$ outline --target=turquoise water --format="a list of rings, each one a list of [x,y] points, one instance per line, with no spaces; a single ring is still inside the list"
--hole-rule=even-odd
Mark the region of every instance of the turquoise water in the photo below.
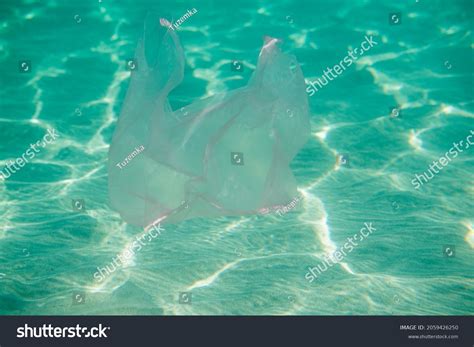
[[[473,5],[471,1],[264,1],[218,2],[99,1],[2,1],[0,7],[0,168],[5,175],[9,161],[24,156],[29,161],[0,183],[0,314],[320,314],[324,315],[385,314],[472,314],[474,310],[474,202],[474,157],[472,148],[466,148],[417,190],[412,183],[416,174],[428,173],[429,165],[469,136],[474,129],[473,84]],[[93,275],[125,250],[143,230],[124,223],[117,212],[109,207],[107,187],[107,152],[131,75],[126,63],[133,57],[147,11],[154,11],[175,21],[194,7],[197,11],[177,28],[187,58],[183,84],[171,94],[171,107],[178,109],[198,99],[245,86],[254,68],[265,35],[283,39],[283,51],[296,55],[307,81],[314,81],[372,34],[377,44],[312,96],[308,95],[311,111],[311,138],[290,165],[298,183],[300,199],[285,212],[254,216],[195,219],[164,227],[158,237],[148,239],[125,265],[98,281]],[[365,223],[372,223],[377,230],[311,283],[305,277],[309,268],[322,264],[324,255],[343,247],[348,238],[359,232]],[[50,128],[60,136],[50,143],[40,142],[33,154],[29,145],[42,140]],[[232,61],[239,61],[243,69],[231,69]]]

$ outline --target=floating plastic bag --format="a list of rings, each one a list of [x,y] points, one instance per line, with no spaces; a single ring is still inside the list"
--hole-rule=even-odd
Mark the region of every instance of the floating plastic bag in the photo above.
[[[146,21],[144,38],[140,40],[136,52],[136,70],[132,72],[131,80],[109,151],[108,171],[110,203],[128,223],[146,228],[157,222],[176,223],[193,217],[210,217],[264,213],[287,204],[297,196],[297,185],[288,164],[308,139],[310,131],[307,97],[303,75],[295,57],[280,52],[277,39],[266,37],[259,55],[257,67],[246,87],[197,101],[179,110],[171,110],[167,95],[182,82],[184,69],[184,54],[176,32],[168,28],[170,24],[166,19],[154,20],[150,19]]]

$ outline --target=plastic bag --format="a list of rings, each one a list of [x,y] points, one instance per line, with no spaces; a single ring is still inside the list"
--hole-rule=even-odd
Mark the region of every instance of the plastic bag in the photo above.
[[[139,41],[136,53],[137,70],[132,72],[131,80],[109,151],[108,173],[110,202],[126,222],[147,228],[157,222],[172,223],[195,217],[210,217],[264,213],[287,204],[297,196],[297,185],[289,166],[292,159],[308,139],[310,131],[307,97],[303,75],[295,57],[282,53],[278,46],[280,40],[266,37],[258,59],[258,64],[249,81],[247,86],[202,100],[198,100],[179,110],[172,110],[168,101],[169,92],[182,82],[184,67],[184,54],[176,32],[170,29],[168,20],[147,18],[144,37]]]

